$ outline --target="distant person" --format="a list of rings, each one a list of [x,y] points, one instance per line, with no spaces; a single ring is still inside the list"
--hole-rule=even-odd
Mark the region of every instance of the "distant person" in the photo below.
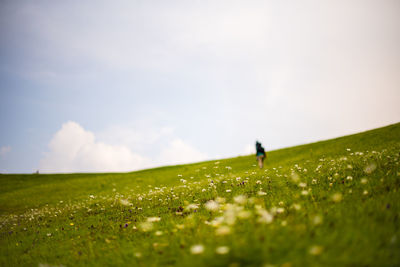
[[[266,154],[264,149],[261,144],[257,140],[256,143],[256,156],[260,170],[261,169],[263,168],[263,162],[266,157]]]

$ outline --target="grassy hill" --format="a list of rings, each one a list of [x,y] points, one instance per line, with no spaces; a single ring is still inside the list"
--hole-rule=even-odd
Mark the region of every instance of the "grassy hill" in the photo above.
[[[129,173],[33,175],[0,175],[0,265],[5,266],[54,266],[119,265],[158,266],[162,265],[193,266],[336,266],[340,265],[373,266],[400,266],[400,164],[400,123],[390,126],[350,136],[268,152],[265,169],[257,168],[254,155],[178,166],[165,167]]]

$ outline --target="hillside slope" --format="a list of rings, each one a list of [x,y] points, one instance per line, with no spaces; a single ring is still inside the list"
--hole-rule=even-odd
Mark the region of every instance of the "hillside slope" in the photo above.
[[[226,266],[230,264],[261,266],[265,264],[298,266],[313,265],[319,266],[360,265],[391,266],[400,264],[399,194],[400,178],[399,154],[400,150],[400,123],[390,126],[350,136],[268,152],[265,169],[257,169],[254,155],[178,166],[165,167],[129,173],[33,175],[0,175],[0,248],[2,265],[13,266],[45,264],[70,266],[83,265],[123,265],[134,264],[142,266],[173,265]]]

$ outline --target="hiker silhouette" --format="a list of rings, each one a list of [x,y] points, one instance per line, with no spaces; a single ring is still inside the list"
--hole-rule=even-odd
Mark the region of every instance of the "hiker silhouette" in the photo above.
[[[265,157],[266,159],[266,155],[265,151],[260,142],[256,141],[256,156],[260,170],[261,169],[263,168],[263,164]]]

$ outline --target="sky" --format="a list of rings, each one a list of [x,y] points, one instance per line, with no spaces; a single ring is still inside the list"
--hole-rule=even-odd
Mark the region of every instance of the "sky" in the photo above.
[[[256,140],[260,140],[267,151],[341,136],[400,122],[400,0],[343,0],[209,1],[127,1],[45,1],[1,0],[0,8],[0,173],[31,173],[38,170],[43,173],[78,172],[125,172],[152,167],[253,154]]]

